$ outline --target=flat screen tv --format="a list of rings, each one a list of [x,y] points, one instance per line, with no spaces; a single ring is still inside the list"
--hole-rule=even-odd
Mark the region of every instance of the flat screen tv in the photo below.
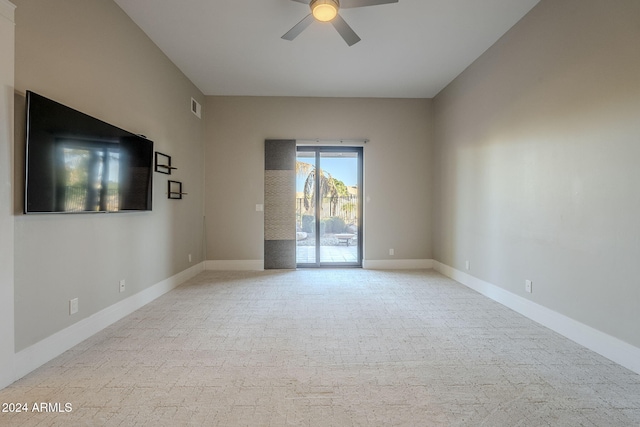
[[[153,142],[142,136],[133,134],[32,92],[28,91],[26,97],[27,112],[26,129],[26,152],[25,213],[72,213],[148,211],[152,209]]]

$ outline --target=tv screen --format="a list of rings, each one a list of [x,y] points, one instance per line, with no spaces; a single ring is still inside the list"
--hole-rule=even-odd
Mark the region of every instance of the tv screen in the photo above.
[[[147,211],[152,210],[152,178],[153,142],[144,137],[133,134],[27,90],[25,213],[65,213]]]

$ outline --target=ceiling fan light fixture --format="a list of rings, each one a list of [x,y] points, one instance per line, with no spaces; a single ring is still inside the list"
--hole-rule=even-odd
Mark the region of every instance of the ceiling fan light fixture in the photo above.
[[[321,22],[329,22],[333,20],[336,16],[338,12],[339,6],[338,2],[335,0],[315,0],[310,3],[311,10],[313,15],[315,19]]]

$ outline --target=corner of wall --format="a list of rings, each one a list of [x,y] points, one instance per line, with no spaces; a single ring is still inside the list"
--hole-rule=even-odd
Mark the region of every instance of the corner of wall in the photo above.
[[[209,260],[205,262],[205,270],[224,271],[260,271],[264,270],[264,260]]]
[[[433,260],[429,259],[400,259],[396,260],[363,260],[363,269],[380,270],[401,270],[424,269],[429,269],[433,268]]]

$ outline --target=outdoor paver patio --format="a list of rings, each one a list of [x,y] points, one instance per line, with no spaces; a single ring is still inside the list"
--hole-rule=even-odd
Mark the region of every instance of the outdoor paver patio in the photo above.
[[[357,254],[357,246],[320,246],[321,254],[321,262],[336,263],[355,263],[358,261]],[[315,246],[297,246],[296,259],[298,264],[311,263],[315,263],[316,259]]]

